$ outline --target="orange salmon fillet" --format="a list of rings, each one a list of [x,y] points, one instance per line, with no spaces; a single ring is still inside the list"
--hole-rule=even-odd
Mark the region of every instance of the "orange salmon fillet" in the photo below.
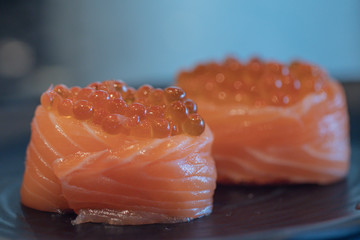
[[[330,82],[331,88],[330,92],[311,93],[296,104],[288,107],[280,107],[268,106],[257,108],[249,106],[227,105],[217,106],[208,101],[194,98],[199,106],[199,112],[205,119],[211,128],[215,137],[213,149],[213,153],[218,173],[218,182],[225,183],[252,183],[257,184],[280,183],[311,183],[326,184],[334,182],[345,177],[348,171],[350,154],[349,139],[349,122],[345,97],[342,86],[335,82]]]
[[[157,223],[168,223],[188,221],[211,213],[216,179],[216,172],[214,162],[211,154],[212,134],[207,126],[201,136],[192,136],[181,134],[164,138],[141,138],[122,134],[112,135],[104,132],[100,126],[84,121],[80,121],[71,117],[60,116],[57,112],[45,110],[43,106],[38,106],[31,124],[31,138],[26,155],[26,167],[21,188],[21,202],[28,207],[44,211],[56,212],[68,209],[74,210],[78,215],[74,223],[93,222],[104,222],[112,224],[127,225]]]

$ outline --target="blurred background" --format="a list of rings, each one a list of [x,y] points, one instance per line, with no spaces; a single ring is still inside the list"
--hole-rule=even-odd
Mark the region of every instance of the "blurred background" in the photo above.
[[[0,100],[31,96],[38,96],[52,84],[64,83],[70,86],[84,86],[91,82],[114,78],[125,80],[129,85],[136,86],[147,83],[157,86],[170,85],[179,70],[190,68],[201,61],[222,60],[229,55],[245,60],[255,55],[270,60],[289,61],[295,59],[301,59],[316,63],[326,69],[334,77],[342,81],[355,81],[360,79],[360,1],[356,0],[255,0],[251,1],[233,0],[154,0],[150,1],[128,0],[75,0],[71,1],[39,0],[0,0]]]

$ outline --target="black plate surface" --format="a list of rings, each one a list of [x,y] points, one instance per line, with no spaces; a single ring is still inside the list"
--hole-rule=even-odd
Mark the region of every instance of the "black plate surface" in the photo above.
[[[69,222],[76,216],[41,212],[20,205],[19,190],[22,179],[24,155],[29,136],[29,123],[37,101],[29,100],[2,104],[0,113],[1,125],[10,126],[1,133],[0,142],[0,240],[7,239],[173,239],[195,239],[204,238],[208,239],[229,238],[269,239],[288,238],[294,239],[323,238],[356,238],[360,236],[360,211],[355,208],[360,199],[360,152],[359,117],[358,112],[360,102],[358,96],[359,84],[344,84],[347,91],[351,117],[352,151],[351,170],[347,179],[329,186],[306,185],[288,186],[249,187],[239,186],[218,186],[215,196],[213,213],[209,216],[188,223],[172,224],[158,224],[138,226],[112,226],[101,224],[85,224],[74,226]]]

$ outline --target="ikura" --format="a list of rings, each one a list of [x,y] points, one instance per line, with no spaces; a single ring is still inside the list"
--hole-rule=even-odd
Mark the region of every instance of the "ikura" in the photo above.
[[[186,106],[180,101],[175,101],[171,103],[167,110],[168,115],[170,119],[174,120],[176,122],[182,122],[187,118],[188,114],[188,110]]]
[[[91,118],[93,113],[93,105],[89,102],[86,100],[80,100],[76,101],[73,108],[73,112],[75,117],[80,120],[85,120]]]
[[[123,128],[123,125],[126,119],[125,117],[119,114],[111,114],[107,116],[106,116],[102,122],[102,127],[104,131],[110,134],[116,134],[120,133]]]
[[[165,104],[165,95],[163,90],[161,89],[156,89],[152,91],[149,96],[149,100],[150,104],[161,106],[164,106]]]
[[[62,97],[66,98],[67,97],[72,93],[70,91],[65,85],[61,84],[59,85],[58,85],[54,87],[54,91]]]
[[[205,128],[205,124],[203,120],[200,115],[196,114],[190,114],[189,116],[182,126],[184,131],[185,132],[191,135],[195,136],[199,135],[203,132]]]
[[[102,122],[109,114],[109,112],[104,109],[95,109],[92,117],[92,121],[96,124],[102,124]]]
[[[126,115],[129,117],[137,116],[141,119],[143,119],[146,115],[146,113],[147,111],[145,106],[139,103],[132,103],[134,104],[130,104],[127,109]]]
[[[191,71],[178,73],[177,85],[183,88],[189,95],[197,98],[201,98],[221,104],[233,104],[250,105],[260,107],[271,106],[289,106],[295,104],[309,94],[315,94],[324,91],[328,88],[328,83],[329,78],[326,73],[316,66],[300,61],[293,62],[288,65],[273,61],[266,62],[256,58],[252,58],[246,63],[242,63],[234,58],[228,58],[222,63],[217,63],[211,62],[199,65]],[[190,112],[191,107],[187,106]],[[170,96],[174,95],[171,91]]]
[[[168,102],[172,102],[174,101],[183,99],[185,97],[185,93],[181,88],[177,87],[169,87],[165,89],[164,93],[166,98]]]
[[[73,87],[69,89],[64,85],[55,86],[54,88],[50,87],[41,97],[41,104],[47,111],[55,111],[61,116],[69,118],[73,117],[78,120],[100,126],[107,134],[123,134],[136,137],[149,138],[161,138],[183,134],[188,134],[194,136],[200,135],[204,130],[205,125],[199,116],[196,119],[197,106],[195,102],[186,98],[185,92],[180,87],[169,87],[164,90],[160,89],[155,89],[149,85],[143,85],[137,90],[127,86],[124,82],[115,80],[109,80],[102,82],[95,82],[83,88],[77,87]]]
[[[63,99],[58,105],[57,107],[58,109],[59,114],[65,116],[69,116],[73,115],[73,101],[69,99]]]
[[[189,113],[196,113],[197,111],[197,106],[195,102],[189,99],[188,99],[184,101],[184,103],[187,108]]]
[[[119,98],[113,98],[115,99],[110,99],[107,103],[107,110],[111,113],[115,113],[125,115],[125,114],[127,110],[127,105],[126,103],[123,99]]]
[[[130,135],[138,137],[147,138],[151,137],[152,135],[152,129],[151,124],[149,120],[143,120],[137,123],[136,122],[136,126],[132,126],[130,129]]]
[[[148,98],[150,95],[153,89],[153,87],[149,85],[144,85],[140,87],[136,92],[136,97],[137,99],[141,99]]]
[[[96,90],[90,94],[89,97],[89,102],[90,100],[93,104],[95,108],[104,108],[106,105],[109,99],[109,93],[103,90]]]
[[[167,137],[170,135],[171,131],[169,123],[169,121],[163,118],[159,118],[157,119],[153,119],[151,123],[154,137],[161,138]]]
[[[82,88],[78,93],[77,95],[77,99],[82,100],[89,100],[90,96],[95,90],[93,88],[87,87],[86,88]]]
[[[148,107],[147,112],[147,114],[150,119],[163,118],[164,116],[164,109],[162,107],[155,105]]]
[[[41,95],[40,102],[43,107],[49,110],[50,109],[51,109],[52,104],[55,93],[53,91],[49,91],[49,90],[45,92]]]

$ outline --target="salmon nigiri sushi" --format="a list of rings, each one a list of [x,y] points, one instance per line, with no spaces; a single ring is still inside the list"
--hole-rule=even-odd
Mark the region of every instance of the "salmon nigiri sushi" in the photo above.
[[[77,224],[88,222],[100,222],[121,225],[129,225],[184,222],[210,214],[212,210],[213,196],[216,183],[216,172],[211,150],[213,138],[212,133],[194,107],[194,103],[185,97],[184,91],[178,87],[169,87],[164,90],[145,85],[136,90],[121,81],[110,80],[99,83],[94,83],[84,88],[74,87],[69,89],[63,85],[52,87],[41,95],[41,104],[37,107],[31,126],[31,136],[26,155],[26,166],[21,191],[21,201],[23,205],[42,211],[59,212],[71,209],[79,215],[73,222]]]
[[[184,89],[189,97],[198,104],[199,112],[204,118],[214,134],[213,156],[216,164],[218,176],[218,182],[234,184],[243,183],[255,184],[306,183],[328,184],[339,180],[345,177],[348,171],[350,150],[349,143],[349,124],[346,100],[342,86],[331,78],[320,68],[305,62],[296,61],[288,65],[275,62],[264,62],[255,58],[244,64],[233,58],[227,58],[224,62],[220,63],[213,62],[199,65],[191,71],[180,72],[177,79],[177,85]]]

